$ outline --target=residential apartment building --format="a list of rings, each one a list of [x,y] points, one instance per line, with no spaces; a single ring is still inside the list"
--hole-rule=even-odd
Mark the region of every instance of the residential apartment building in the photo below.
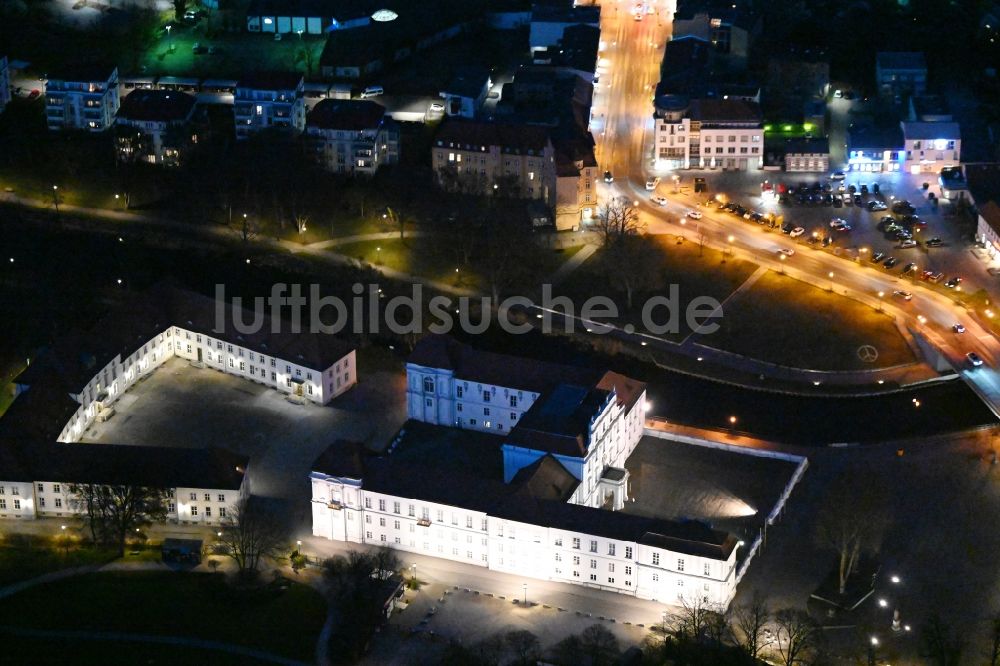
[[[220,525],[238,502],[249,495],[248,458],[222,449],[200,449],[102,444],[47,444],[33,443],[29,446],[4,440],[0,444],[0,519],[70,518],[87,511],[78,488],[82,485],[114,486],[133,485],[166,491],[166,522],[175,524]]]
[[[49,130],[82,130],[102,133],[112,125],[120,104],[117,67],[97,64],[74,64],[70,63],[49,74],[45,91],[46,117]]]
[[[11,86],[8,59],[7,56],[0,56],[0,114],[2,114],[11,99]]]
[[[829,171],[829,140],[825,138],[807,138],[803,139],[790,139],[785,142],[785,172],[806,172],[823,173]]]
[[[323,99],[307,115],[305,130],[318,162],[328,171],[356,175],[372,176],[383,165],[398,163],[399,157],[399,132],[397,124],[385,114],[385,108],[371,100],[355,100]]]
[[[977,214],[976,242],[984,248],[991,260],[996,260],[1000,255],[1000,163],[984,163],[968,164],[964,166],[964,181],[967,185],[967,190],[961,193],[967,195],[974,207]],[[940,177],[953,170],[946,170]]]
[[[656,101],[657,115],[654,132],[656,169],[710,169],[739,170],[758,169],[763,167],[763,131],[760,108],[756,103],[734,99],[696,99],[688,101],[685,97],[668,95]]]
[[[138,160],[160,165],[175,166],[180,164],[183,152],[195,141],[189,125],[195,111],[196,99],[193,95],[176,91],[136,89],[124,97],[115,121],[117,135],[116,143],[120,159],[127,161]]]
[[[557,230],[574,230],[596,217],[599,204],[597,190],[599,171],[593,147],[593,139],[588,133],[586,137],[568,141],[560,141],[556,149],[556,188],[555,225]]]
[[[292,72],[261,72],[241,78],[237,84],[234,100],[234,110],[236,139],[242,140],[260,131],[270,129],[296,134],[304,130],[305,123],[304,82],[303,75]]]
[[[912,174],[927,173],[939,173],[943,167],[960,166],[961,144],[960,124],[953,122],[913,122],[903,121],[901,125],[905,155],[904,168]]]
[[[876,58],[876,82],[880,95],[895,98],[914,95],[920,96],[925,94],[927,89],[927,68],[923,52],[878,52]]]
[[[673,39],[691,36],[710,42],[717,57],[732,65],[745,65],[752,44],[761,31],[761,18],[752,11],[725,0],[678,0],[676,10],[673,15],[672,34]]]
[[[585,25],[600,29],[601,7],[598,5],[571,7],[548,4],[532,5],[529,35],[529,44],[532,52],[558,45],[567,29],[579,25]]]
[[[556,189],[555,151],[546,128],[532,125],[482,122],[454,118],[443,121],[431,149],[432,166],[440,184],[445,190],[482,194],[496,193],[517,198],[540,200],[551,206],[554,202]]]

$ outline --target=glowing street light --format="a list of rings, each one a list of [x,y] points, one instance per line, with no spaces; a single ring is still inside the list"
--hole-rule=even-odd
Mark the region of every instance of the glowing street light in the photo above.
[[[524,596],[524,603],[526,607],[527,605],[527,583],[523,583],[522,585]]]
[[[897,584],[901,583],[901,578],[897,575],[893,575],[890,579],[892,583]]]

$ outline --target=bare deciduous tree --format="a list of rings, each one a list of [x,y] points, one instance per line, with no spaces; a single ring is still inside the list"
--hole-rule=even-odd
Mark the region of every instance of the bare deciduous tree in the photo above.
[[[80,484],[71,489],[70,505],[81,512],[81,517],[87,524],[94,540],[117,549],[119,556],[123,556],[127,537],[136,531],[164,519],[167,512],[167,494],[165,490],[138,486],[114,485]]]
[[[522,665],[535,664],[540,656],[541,650],[541,645],[536,635],[529,631],[525,630],[514,630],[507,632],[504,636],[505,642],[508,647],[515,657],[513,663]]]
[[[258,571],[263,559],[277,557],[285,547],[286,535],[280,519],[263,501],[257,498],[243,498],[230,510],[223,523],[220,541],[226,547],[227,553],[236,563],[240,577],[254,577]]]
[[[692,597],[681,596],[680,601],[680,609],[672,617],[675,627],[675,633],[696,642],[702,641],[709,637],[712,627],[723,615],[721,606],[708,602],[702,597],[696,595]]]
[[[584,630],[580,636],[580,646],[585,654],[589,656],[592,666],[608,665],[617,663],[619,655],[619,646],[618,641],[614,634],[601,624],[594,624]]]
[[[644,226],[639,219],[638,211],[626,197],[615,197],[605,202],[599,209],[595,228],[601,237],[602,247],[607,248],[629,237],[640,235],[644,231]]]
[[[770,620],[770,614],[766,598],[756,592],[750,601],[735,607],[732,612],[732,622],[737,643],[749,657],[756,660],[769,645],[770,641],[766,636],[765,629]]]
[[[847,469],[829,485],[818,519],[816,536],[821,545],[834,549],[838,555],[839,592],[844,595],[848,580],[855,571],[861,556],[865,552],[878,550],[887,520],[887,500],[883,486],[869,483],[864,475],[857,470]]]
[[[922,654],[932,666],[959,666],[962,662],[963,645],[950,626],[943,621],[937,614],[933,614],[921,629],[921,640],[923,649]]]
[[[819,633],[819,629],[815,622],[804,611],[793,609],[781,609],[775,613],[776,633],[776,652],[783,666],[794,666],[807,663],[815,655]]]

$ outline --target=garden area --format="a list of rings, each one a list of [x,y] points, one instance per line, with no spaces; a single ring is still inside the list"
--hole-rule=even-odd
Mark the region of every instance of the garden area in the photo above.
[[[833,371],[861,370],[887,367],[916,361],[913,353],[890,315],[878,311],[870,306],[778,273],[768,272],[752,286],[726,304],[719,331],[700,340],[702,344],[784,366]],[[872,363],[863,362],[858,354],[858,348],[868,344],[877,350],[878,356]]]

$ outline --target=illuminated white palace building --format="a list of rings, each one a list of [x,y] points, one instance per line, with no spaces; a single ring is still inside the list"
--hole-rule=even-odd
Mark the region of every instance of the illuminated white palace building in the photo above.
[[[585,585],[673,604],[697,598],[726,607],[736,591],[738,538],[696,522],[682,522],[618,512],[628,498],[628,473],[624,465],[644,432],[645,384],[616,373],[604,373],[479,351],[444,336],[430,336],[419,343],[407,364],[408,421],[381,456],[365,456],[360,445],[337,441],[314,463],[312,477],[313,533],[329,539],[386,546],[533,578]]]
[[[296,401],[325,404],[357,383],[354,347],[323,333],[293,333],[264,316],[256,333],[238,333],[230,306],[199,294],[161,285],[125,302],[87,333],[67,337],[40,355],[15,380],[16,399],[0,422],[0,518],[25,519],[68,516],[81,511],[73,502],[74,484],[133,485],[160,488],[168,492],[167,519],[176,523],[218,524],[237,500],[250,492],[244,480],[248,459],[223,450],[79,443],[94,421],[110,419],[121,396],[173,356],[186,360],[196,367],[215,370],[269,386]],[[255,320],[245,310],[240,316],[246,325]]]

